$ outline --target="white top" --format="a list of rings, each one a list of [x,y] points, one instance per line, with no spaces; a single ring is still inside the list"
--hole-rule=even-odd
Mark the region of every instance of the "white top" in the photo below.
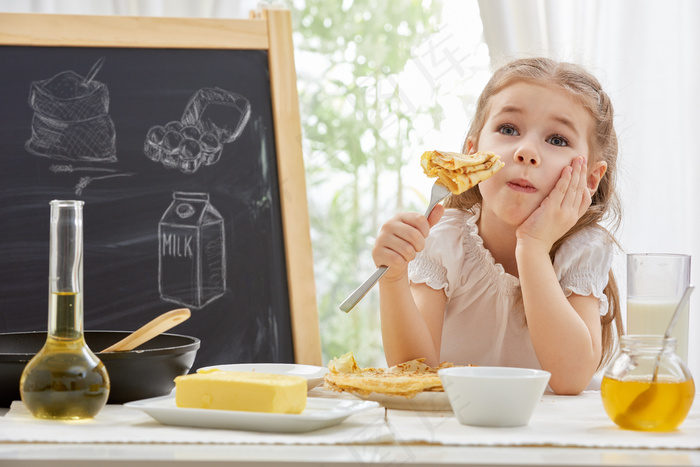
[[[462,365],[501,366],[540,368],[527,328],[518,278],[507,273],[484,246],[476,224],[480,214],[480,206],[476,205],[469,211],[448,208],[439,223],[432,228],[424,249],[408,267],[409,279],[414,283],[424,283],[436,290],[443,289],[447,297],[440,360]],[[608,302],[603,291],[607,284],[613,257],[613,246],[607,232],[601,228],[588,228],[568,239],[558,250],[554,262],[554,269],[566,297],[574,293],[584,296],[593,295],[599,299],[601,316],[607,314]]]

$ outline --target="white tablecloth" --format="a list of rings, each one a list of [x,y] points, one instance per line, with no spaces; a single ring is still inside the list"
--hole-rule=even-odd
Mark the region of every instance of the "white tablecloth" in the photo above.
[[[545,394],[536,408],[528,426],[512,428],[494,428],[474,427],[461,425],[452,413],[427,412],[423,413],[391,411],[388,419],[397,443],[414,443],[418,442],[451,445],[486,446],[548,446],[571,447],[638,448],[700,449],[700,398],[700,394],[696,395],[696,401],[684,423],[676,431],[662,433],[633,431],[621,429],[610,420],[604,410],[599,391],[589,391],[577,396],[558,396]]]
[[[171,443],[194,444],[292,444],[307,445],[392,443],[401,444],[433,444],[467,446],[534,446],[685,449],[700,450],[700,402],[694,404],[688,417],[678,430],[666,433],[637,432],[620,429],[607,417],[598,392],[585,392],[578,396],[566,396],[544,395],[527,426],[514,428],[486,428],[461,425],[451,412],[431,412],[395,410],[374,409],[353,415],[339,425],[303,434],[283,434],[180,427],[161,425],[146,414],[138,410],[117,405],[108,405],[92,420],[73,422],[39,420],[32,417],[21,402],[14,402],[9,412],[0,419],[0,442],[69,443]]]
[[[301,434],[256,432],[235,430],[196,428],[164,425],[157,422],[147,414],[137,409],[116,405],[106,405],[93,420],[69,421],[40,420],[33,417],[21,401],[15,401],[6,415],[0,419],[0,442],[91,443],[150,443],[215,444],[309,444],[313,445],[336,444],[367,444],[393,441],[393,436],[385,420],[385,410],[381,408],[372,409],[352,415],[339,425]]]

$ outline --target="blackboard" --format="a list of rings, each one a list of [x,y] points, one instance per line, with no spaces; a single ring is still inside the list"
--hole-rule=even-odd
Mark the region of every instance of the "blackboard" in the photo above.
[[[46,329],[49,201],[53,199],[84,199],[84,329],[133,330],[170,308],[190,307],[193,316],[171,332],[199,337],[202,342],[194,367],[225,363],[279,362],[320,364],[320,340],[315,306],[298,112],[292,54],[288,10],[270,10],[250,20],[203,20],[45,15],[0,15],[0,94],[0,332]],[[196,43],[187,43],[187,36],[197,36]],[[93,39],[98,28],[100,43]]]

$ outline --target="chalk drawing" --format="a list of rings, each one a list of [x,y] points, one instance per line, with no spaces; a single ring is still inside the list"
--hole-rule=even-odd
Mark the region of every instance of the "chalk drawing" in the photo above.
[[[83,76],[71,70],[61,72],[48,79],[33,81],[30,86],[29,105],[34,110],[31,127],[31,137],[25,144],[25,148],[34,155],[76,162],[116,162],[116,134],[114,125],[109,113],[109,93],[106,85],[94,79],[104,62],[104,58],[100,58],[87,75]]]
[[[118,171],[117,169],[107,168],[81,167],[75,167],[69,164],[52,164],[49,168],[50,171],[54,173],[71,173],[81,171],[85,171],[106,172],[113,173]]]
[[[131,173],[114,173],[116,174],[109,175],[97,176],[93,177],[89,176],[81,177],[75,187],[74,191],[77,196],[80,196],[88,185],[93,181],[98,180],[102,180],[111,178],[120,177],[131,176],[135,174]]]
[[[244,129],[250,117],[251,107],[247,98],[238,94],[218,88],[203,88],[196,92],[190,99],[180,120],[171,121],[164,125],[155,125],[148,130],[144,144],[144,152],[147,157],[169,169],[177,169],[186,174],[193,174],[203,165],[207,166],[216,164],[220,158],[225,144],[235,141]]]
[[[210,203],[208,193],[174,192],[172,201],[160,220],[158,227],[159,250],[158,255],[159,260],[158,273],[160,299],[172,302],[195,309],[200,309],[223,295],[226,290],[226,261],[224,221],[221,215]]]
[[[116,151],[116,133],[114,125],[109,114],[109,95],[107,85],[94,79],[106,60],[102,56],[84,77],[71,70],[61,72],[48,79],[32,82],[30,86],[29,105],[34,110],[31,128],[31,137],[25,144],[25,148],[32,154],[58,160],[69,161],[76,164],[111,163],[117,162]],[[75,195],[80,196],[93,181],[117,177],[131,176],[135,173],[121,173],[116,168],[95,167],[91,165],[79,166],[69,164],[53,164],[48,168],[52,173],[61,174],[80,172],[108,173],[110,175],[88,176],[80,177],[74,187]]]

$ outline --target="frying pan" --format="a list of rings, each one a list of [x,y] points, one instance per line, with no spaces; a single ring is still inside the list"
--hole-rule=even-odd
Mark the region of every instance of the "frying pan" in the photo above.
[[[166,333],[157,336],[132,351],[99,353],[95,349],[104,349],[130,334],[132,331],[84,331],[85,339],[88,346],[103,362],[109,375],[111,387],[108,403],[116,404],[169,394],[174,387],[174,377],[189,373],[201,343],[198,338]],[[20,400],[19,382],[23,369],[29,361],[42,347],[46,341],[46,332],[16,332],[12,333],[0,333],[0,407],[9,407],[13,400]]]

